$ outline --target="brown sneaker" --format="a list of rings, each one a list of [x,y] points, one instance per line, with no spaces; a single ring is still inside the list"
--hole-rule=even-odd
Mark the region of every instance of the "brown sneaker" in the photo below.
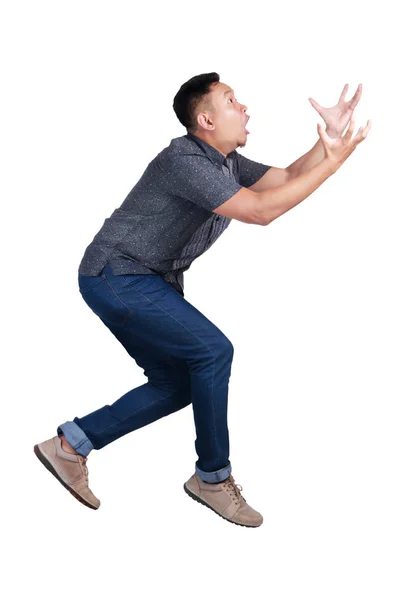
[[[93,509],[97,509],[100,505],[100,500],[96,498],[88,486],[88,469],[86,464],[87,458],[81,455],[68,453],[64,451],[61,445],[61,438],[57,435],[52,438],[34,446],[34,451],[37,457],[42,463],[58,480],[73,496],[86,506]]]
[[[192,498],[208,507],[225,519],[235,524],[250,527],[257,527],[261,525],[263,521],[262,515],[247,504],[245,499],[241,494],[242,486],[236,484],[232,475],[232,473],[226,481],[216,484],[212,484],[205,482],[195,473],[191,477],[184,485],[185,492]]]

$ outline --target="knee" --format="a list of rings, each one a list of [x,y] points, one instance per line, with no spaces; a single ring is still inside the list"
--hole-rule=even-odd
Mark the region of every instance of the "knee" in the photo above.
[[[173,407],[173,412],[177,411],[187,406],[192,403],[191,392],[191,384],[183,386],[180,386],[179,389],[176,389],[175,393],[171,394],[168,399],[169,404]]]
[[[203,344],[199,349],[197,355],[187,360],[190,371],[199,369],[203,370],[205,366],[216,364],[225,366],[231,363],[233,359],[234,349],[233,344],[225,335],[221,334],[212,339],[212,341],[208,341],[207,345]]]
[[[217,344],[217,348],[218,356],[226,359],[232,361],[234,353],[234,347],[231,341],[225,336],[219,336]]]

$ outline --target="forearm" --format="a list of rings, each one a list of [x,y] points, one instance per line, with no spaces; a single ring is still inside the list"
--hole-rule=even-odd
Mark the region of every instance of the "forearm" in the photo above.
[[[259,220],[262,225],[267,225],[272,221],[298,204],[306,198],[313,192],[330,176],[335,172],[334,168],[329,160],[325,158],[305,173],[293,178],[286,183],[275,188],[269,189],[259,194],[260,198],[259,210],[260,218]]]
[[[324,147],[320,138],[319,138],[315,145],[305,154],[299,158],[287,167],[287,171],[290,173],[292,178],[300,175],[308,171],[313,167],[318,164],[324,159],[325,155]],[[337,137],[334,133],[327,130],[327,134],[333,139]]]

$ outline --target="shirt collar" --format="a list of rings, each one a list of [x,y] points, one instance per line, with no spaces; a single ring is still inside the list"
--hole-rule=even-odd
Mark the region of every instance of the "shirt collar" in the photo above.
[[[211,158],[213,162],[219,165],[225,164],[225,166],[228,162],[226,159],[232,158],[234,151],[230,153],[226,157],[214,147],[209,144],[208,143],[189,132],[184,136],[194,141],[203,148],[207,156]]]

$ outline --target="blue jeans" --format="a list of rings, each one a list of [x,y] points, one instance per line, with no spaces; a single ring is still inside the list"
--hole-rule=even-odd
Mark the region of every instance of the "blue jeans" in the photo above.
[[[159,275],[148,274],[113,275],[110,265],[106,265],[99,276],[83,276],[78,273],[79,290],[85,302],[119,341],[134,360],[144,371],[148,382],[129,391],[111,405],[106,405],[85,416],[60,424],[57,430],[80,455],[87,456],[92,449],[99,449],[128,433],[192,404],[196,433],[195,447],[198,458],[195,464],[195,471],[202,480],[211,483],[225,480],[232,473],[229,458],[229,435],[227,423],[228,388],[233,356],[233,345],[223,333],[172,286]]]

